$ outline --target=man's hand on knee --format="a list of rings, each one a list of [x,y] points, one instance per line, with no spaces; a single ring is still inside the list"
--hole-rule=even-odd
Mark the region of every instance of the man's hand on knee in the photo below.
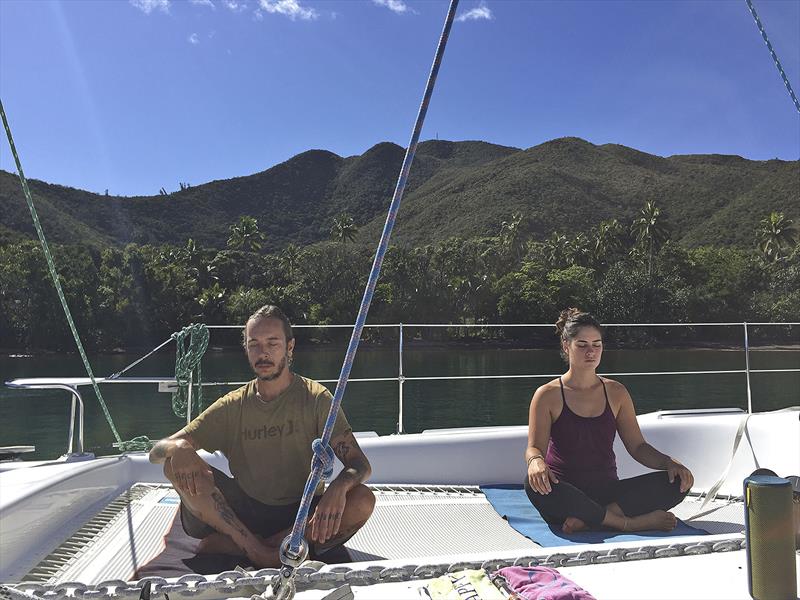
[[[212,472],[208,464],[202,460],[193,448],[180,448],[175,450],[165,464],[165,473],[180,493],[190,496],[207,495],[211,493],[215,486]]]
[[[315,510],[313,517],[309,521],[311,541],[323,544],[336,535],[339,531],[347,500],[347,491],[343,485],[339,485],[334,481],[325,491]]]

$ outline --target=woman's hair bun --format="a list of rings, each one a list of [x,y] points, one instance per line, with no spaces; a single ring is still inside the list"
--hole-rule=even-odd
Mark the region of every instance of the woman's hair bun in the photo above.
[[[558,333],[560,336],[563,332],[569,319],[581,314],[583,312],[579,309],[574,307],[570,307],[561,311],[558,319],[555,325]]]

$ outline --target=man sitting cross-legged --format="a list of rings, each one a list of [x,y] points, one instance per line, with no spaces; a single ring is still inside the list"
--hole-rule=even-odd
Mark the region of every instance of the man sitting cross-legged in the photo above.
[[[201,539],[198,552],[209,553],[245,554],[257,568],[280,566],[279,547],[293,524],[311,466],[313,439],[321,438],[332,400],[330,392],[321,384],[293,373],[290,368],[295,343],[289,321],[279,308],[267,304],[252,315],[245,325],[244,344],[249,362],[257,378],[219,399],[184,428],[156,444],[150,452],[151,462],[164,464],[164,472],[180,495],[182,524],[188,535]],[[313,500],[307,532],[312,552],[318,555],[350,538],[370,518],[375,502],[374,495],[363,483],[371,473],[370,464],[358,444],[341,408],[337,416],[330,445],[345,467],[326,489],[321,481]],[[220,450],[228,459],[233,479],[208,464],[196,453],[201,448],[210,452]]]

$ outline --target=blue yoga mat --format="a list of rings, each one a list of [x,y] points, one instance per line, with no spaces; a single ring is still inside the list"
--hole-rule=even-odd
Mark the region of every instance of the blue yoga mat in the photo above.
[[[480,488],[497,513],[509,522],[512,527],[523,535],[545,547],[566,545],[645,540],[649,539],[693,535],[707,535],[707,531],[690,526],[679,520],[674,530],[667,532],[654,530],[637,532],[593,531],[583,531],[570,534],[565,533],[555,526],[548,524],[529,500],[523,487],[519,485],[489,485]]]

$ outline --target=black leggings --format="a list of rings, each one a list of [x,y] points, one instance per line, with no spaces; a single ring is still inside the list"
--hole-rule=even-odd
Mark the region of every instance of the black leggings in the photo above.
[[[547,522],[561,525],[567,517],[577,517],[592,528],[599,528],[605,516],[607,504],[615,503],[621,508],[625,516],[632,517],[644,514],[658,509],[667,510],[679,504],[688,492],[680,492],[680,481],[677,477],[671,484],[665,471],[659,471],[627,479],[611,481],[582,490],[567,482],[551,483],[552,491],[548,494],[540,494],[531,488],[527,478],[524,483],[525,490],[531,502]]]

